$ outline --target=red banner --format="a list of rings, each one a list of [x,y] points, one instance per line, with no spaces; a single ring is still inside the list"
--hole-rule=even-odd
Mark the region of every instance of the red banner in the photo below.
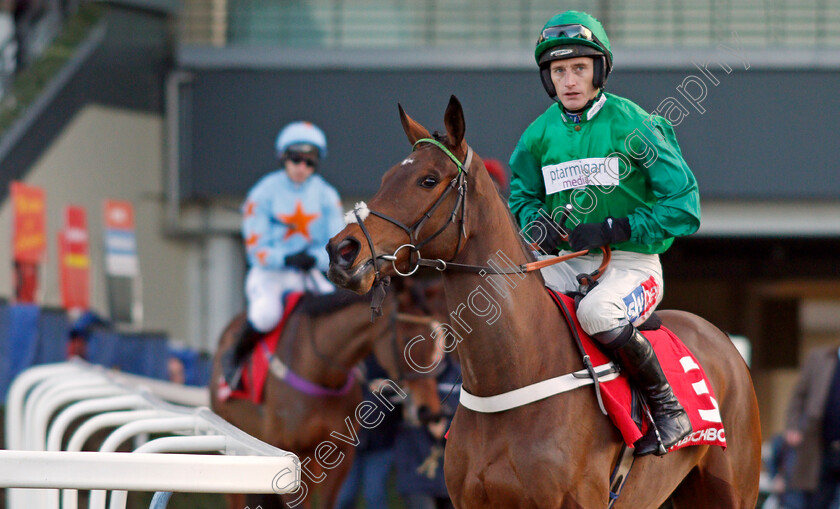
[[[65,309],[79,309],[84,310],[89,308],[90,294],[89,274],[90,270],[89,245],[89,236],[87,226],[85,209],[78,206],[68,206],[65,210],[65,227],[59,234],[59,252],[62,305]]]
[[[19,303],[36,303],[38,286],[39,265],[34,263],[16,261],[14,264],[14,289],[15,301]]]
[[[14,224],[13,241],[13,260],[27,264],[40,264],[46,247],[46,211],[45,194],[43,189],[18,182],[11,182],[11,192],[13,203]]]

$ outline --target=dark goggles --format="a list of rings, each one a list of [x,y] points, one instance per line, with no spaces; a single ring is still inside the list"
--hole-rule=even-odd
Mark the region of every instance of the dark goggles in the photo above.
[[[537,46],[548,39],[563,38],[580,39],[595,43],[603,50],[605,47],[597,38],[590,29],[585,26],[578,24],[568,24],[549,27],[543,30],[537,42]]]
[[[288,160],[295,164],[305,163],[308,167],[313,168],[317,168],[318,162],[310,157],[307,157],[301,154],[296,153],[292,153],[287,156]]]

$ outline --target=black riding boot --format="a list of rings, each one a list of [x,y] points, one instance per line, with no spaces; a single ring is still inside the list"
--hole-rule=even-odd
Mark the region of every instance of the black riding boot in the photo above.
[[[653,453],[659,456],[666,454],[668,449],[692,432],[691,422],[686,412],[675,396],[664,374],[651,344],[643,335],[630,325],[630,331],[625,330],[613,344],[606,345],[614,357],[642,392],[648,404],[656,429],[649,427],[648,432],[634,444],[634,455],[641,456]]]
[[[251,325],[250,321],[246,320],[242,327],[237,331],[233,346],[224,353],[221,359],[221,364],[223,375],[230,388],[234,390],[238,389],[241,380],[242,362],[248,355],[258,342],[262,334]]]

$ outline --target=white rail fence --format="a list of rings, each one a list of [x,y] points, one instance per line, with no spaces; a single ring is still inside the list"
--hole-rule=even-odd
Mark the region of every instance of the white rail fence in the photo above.
[[[299,489],[301,471],[298,457],[260,441],[229,424],[207,408],[209,391],[116,372],[75,360],[70,362],[32,367],[20,374],[10,387],[6,407],[6,450],[0,450],[0,488],[7,488],[8,509],[57,508],[78,509],[78,490],[90,490],[89,505],[90,509],[104,509],[110,491],[109,509],[125,509],[128,491],[155,491],[152,508],[165,508],[171,492],[208,493],[289,493]],[[105,430],[111,431],[96,451],[85,450],[85,445],[93,435]],[[132,453],[115,451],[130,440]]]

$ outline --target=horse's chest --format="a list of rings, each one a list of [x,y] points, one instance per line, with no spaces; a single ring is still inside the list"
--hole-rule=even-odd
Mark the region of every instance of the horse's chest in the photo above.
[[[517,429],[510,429],[500,426],[492,433],[476,433],[474,428],[468,432],[453,427],[447,444],[445,469],[448,487],[462,503],[459,507],[475,508],[500,507],[559,507],[555,504],[575,488],[568,481],[575,478],[576,458],[567,455],[552,432],[548,431],[538,435],[527,433],[521,426]]]
[[[473,509],[502,508],[516,507],[522,509],[567,509],[589,507],[578,502],[575,488],[564,481],[572,477],[563,474],[562,465],[555,461],[544,461],[538,464],[534,461],[523,461],[519,462],[515,461],[501,461],[485,465],[473,464],[471,468],[467,469],[463,481],[462,489],[457,491],[458,508]]]

